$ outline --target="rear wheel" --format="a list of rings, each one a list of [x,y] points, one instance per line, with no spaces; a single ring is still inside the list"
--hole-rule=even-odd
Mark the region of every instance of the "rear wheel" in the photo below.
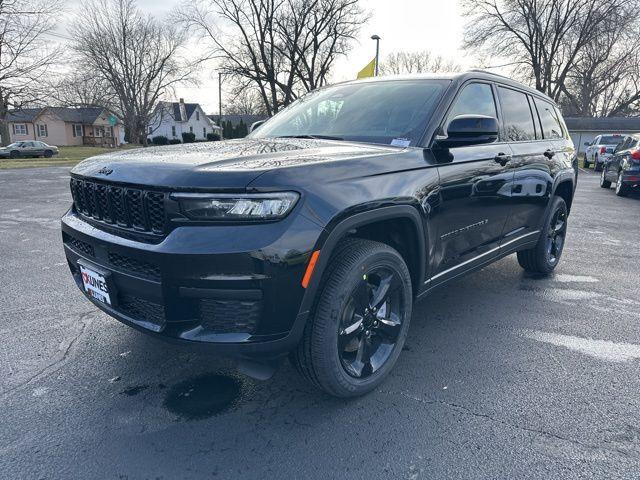
[[[628,187],[623,183],[622,178],[622,172],[618,172],[618,176],[617,179],[615,192],[617,196],[619,196],[623,197],[627,195],[628,191]]]
[[[606,171],[607,170],[603,169],[601,174],[600,181],[600,187],[602,188],[609,189],[611,185],[611,181],[608,181],[606,178]]]
[[[51,158],[53,154],[54,153],[50,150],[46,150],[44,153],[44,157],[47,158]]]
[[[20,155],[19,151],[15,151],[15,150],[10,152],[10,158],[15,159],[19,157]]]
[[[393,367],[402,349],[408,329],[412,311],[412,289],[410,273],[402,257],[397,251],[385,244],[361,239],[347,239],[339,245],[326,270],[315,309],[307,324],[301,343],[291,355],[291,360],[301,374],[319,388],[336,397],[352,397],[362,395],[376,388],[384,379]]]
[[[565,242],[567,227],[568,210],[564,199],[560,197],[553,197],[549,215],[545,223],[544,228],[536,245],[530,249],[519,251],[517,254],[518,261],[522,268],[529,272],[543,274],[550,274],[559,263]]]
[[[597,155],[594,159],[594,171],[597,172],[601,171],[602,169],[602,165],[598,163],[598,158]]]

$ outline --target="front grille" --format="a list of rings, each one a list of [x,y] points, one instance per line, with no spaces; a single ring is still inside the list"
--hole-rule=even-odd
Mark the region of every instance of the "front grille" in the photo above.
[[[256,329],[261,313],[262,307],[262,301],[224,300],[202,299],[199,302],[199,312],[201,325],[206,329],[216,333],[254,333]]]
[[[151,191],[119,186],[72,178],[70,184],[71,191],[76,211],[80,214],[100,223],[119,228],[160,235],[166,233],[165,193],[161,192]]]
[[[79,253],[83,253],[90,256],[95,256],[95,254],[93,246],[85,242],[70,236],[65,235],[65,243],[77,252]]]
[[[128,316],[135,320],[144,321],[154,324],[160,327],[165,324],[165,320],[164,307],[160,304],[155,303],[145,299],[131,295],[121,294],[119,297],[119,310]]]
[[[129,272],[140,275],[153,280],[160,281],[160,270],[159,266],[146,261],[136,259],[116,253],[110,252],[108,256],[110,264],[126,272]]]

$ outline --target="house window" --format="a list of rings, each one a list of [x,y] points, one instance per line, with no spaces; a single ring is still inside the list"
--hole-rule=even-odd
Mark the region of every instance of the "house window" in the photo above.
[[[196,120],[198,121],[200,120],[199,111],[196,111]]]
[[[27,135],[27,128],[26,124],[14,124],[14,133],[17,135]]]
[[[46,124],[37,124],[37,133],[38,137],[47,137],[48,135],[48,129]]]
[[[193,126],[190,126],[190,133],[193,133]]]
[[[105,128],[105,137],[113,137],[113,127],[111,126],[109,126]]]
[[[79,124],[74,124],[73,127],[73,136],[76,137],[82,137],[83,135],[83,125]]]
[[[203,127],[203,137],[206,138],[207,134],[206,127]]]
[[[174,124],[171,128],[173,138],[174,137],[176,137],[176,128]]]
[[[153,127],[149,126],[148,129],[148,133],[150,136],[153,132]]]

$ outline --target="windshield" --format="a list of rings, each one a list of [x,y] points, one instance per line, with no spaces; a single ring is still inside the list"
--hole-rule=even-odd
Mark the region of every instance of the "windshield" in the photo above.
[[[449,82],[448,80],[394,80],[396,81],[364,82],[323,88],[305,95],[250,134],[250,138],[279,137],[314,137],[405,146],[416,145],[422,134],[431,115]]]
[[[603,145],[616,145],[623,141],[624,137],[620,135],[605,135],[601,137],[600,144]]]
[[[4,148],[16,148],[22,145],[22,142],[16,142],[11,144]]]

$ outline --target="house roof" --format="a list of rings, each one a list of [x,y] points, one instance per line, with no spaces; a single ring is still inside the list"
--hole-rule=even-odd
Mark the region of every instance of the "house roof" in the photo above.
[[[640,132],[640,117],[605,117],[601,118],[581,117],[564,117],[569,131],[582,131],[605,132]]]
[[[47,110],[51,112],[63,121],[68,122],[88,124],[93,124],[105,109],[101,107],[83,107],[79,108],[65,107],[46,107],[42,108],[27,108],[9,111],[6,118],[7,122],[33,122],[43,110]]]
[[[199,106],[199,103],[183,103],[185,110],[186,118],[182,117],[180,106],[180,102],[160,102],[165,105],[171,107],[169,108],[173,113],[173,117],[175,121],[188,121]]]
[[[32,122],[37,116],[41,112],[42,108],[24,108],[22,109],[9,111],[6,116],[6,122]]]

